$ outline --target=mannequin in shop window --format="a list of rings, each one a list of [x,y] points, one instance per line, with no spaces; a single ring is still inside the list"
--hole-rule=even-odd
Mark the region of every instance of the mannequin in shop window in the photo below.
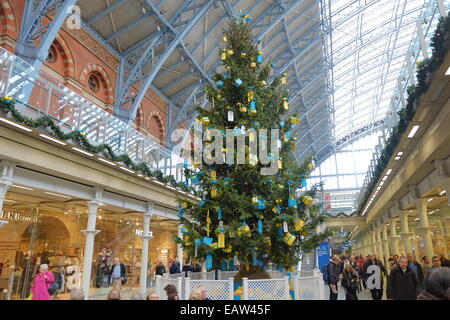
[[[69,292],[74,289],[81,289],[81,274],[79,266],[68,266],[66,272],[67,278],[66,282],[66,286],[69,291]]]

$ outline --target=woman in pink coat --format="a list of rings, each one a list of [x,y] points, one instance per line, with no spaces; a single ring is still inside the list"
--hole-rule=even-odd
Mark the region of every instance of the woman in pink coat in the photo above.
[[[39,273],[35,277],[31,290],[33,295],[31,300],[50,300],[51,296],[48,291],[48,289],[54,281],[54,277],[53,273],[48,271],[48,266],[49,265],[45,264],[40,265]]]

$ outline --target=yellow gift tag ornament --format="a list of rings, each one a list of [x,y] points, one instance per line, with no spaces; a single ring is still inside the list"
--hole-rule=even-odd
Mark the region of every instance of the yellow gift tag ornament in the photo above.
[[[228,245],[230,246],[228,246],[224,249],[222,250],[226,253],[231,253],[232,251],[232,246]]]
[[[296,237],[290,233],[288,232],[287,232],[284,237],[285,242],[290,246],[291,246],[296,239]]]
[[[224,233],[220,232],[222,233],[219,233],[218,238],[218,244],[217,248],[225,248],[225,237]]]
[[[306,223],[302,220],[298,218],[295,220],[294,227],[295,231],[298,231],[302,229],[305,224]]]

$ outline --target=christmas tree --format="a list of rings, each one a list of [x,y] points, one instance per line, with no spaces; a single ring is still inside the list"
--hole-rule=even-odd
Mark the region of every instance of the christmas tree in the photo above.
[[[306,191],[306,177],[314,167],[312,157],[299,166],[294,157],[296,139],[291,134],[292,127],[299,123],[298,114],[288,115],[289,101],[285,74],[274,78],[271,82],[272,65],[264,63],[259,41],[254,41],[249,17],[240,15],[231,22],[228,30],[223,33],[223,45],[218,53],[224,65],[224,71],[213,75],[216,86],[206,86],[204,90],[211,104],[209,110],[197,108],[199,114],[194,126],[201,131],[203,138],[197,139],[196,150],[204,148],[205,159],[200,163],[197,157],[193,170],[185,168],[186,177],[202,191],[202,201],[194,203],[179,200],[179,210],[182,238],[174,237],[175,242],[181,243],[190,258],[204,260],[208,269],[221,269],[223,262],[240,263],[241,270],[262,270],[269,263],[276,263],[286,271],[296,265],[301,251],[312,249],[329,236],[328,232],[317,234],[317,226],[325,220],[315,199],[316,187]],[[240,148],[234,141],[242,138],[246,147]],[[223,146],[222,137],[227,138],[227,144]],[[236,161],[239,157],[245,160],[243,164]],[[259,156],[253,147],[256,142]],[[271,132],[270,137],[261,128]],[[269,142],[272,148],[267,155]],[[204,139],[206,144],[200,145]]]

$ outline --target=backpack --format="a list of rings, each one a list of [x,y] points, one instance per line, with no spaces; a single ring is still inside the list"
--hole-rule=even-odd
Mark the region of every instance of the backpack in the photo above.
[[[329,264],[325,264],[327,265],[324,265],[321,271],[322,271],[323,281],[324,281],[326,285],[327,284],[329,283],[329,271],[328,273]]]

